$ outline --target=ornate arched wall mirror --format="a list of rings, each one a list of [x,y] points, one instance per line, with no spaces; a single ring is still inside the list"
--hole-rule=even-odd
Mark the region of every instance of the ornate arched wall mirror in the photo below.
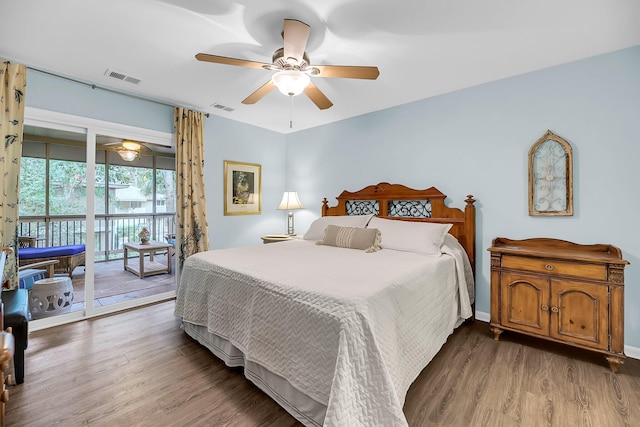
[[[549,130],[530,148],[528,157],[529,205],[529,215],[566,216],[573,216],[573,192],[572,149],[570,143]]]

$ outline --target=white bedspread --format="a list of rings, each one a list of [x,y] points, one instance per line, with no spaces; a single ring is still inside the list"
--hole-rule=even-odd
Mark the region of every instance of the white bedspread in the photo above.
[[[175,313],[185,321],[207,327],[209,331],[228,340],[242,351],[247,359],[254,361],[286,379],[297,389],[327,406],[325,426],[366,425],[407,426],[402,409],[407,390],[420,372],[436,354],[462,318],[471,317],[468,287],[469,272],[460,256],[445,255],[438,257],[388,250],[371,253],[357,250],[315,245],[310,241],[293,240],[281,243],[199,253],[186,259],[177,293]],[[444,252],[461,253],[457,248],[444,248]]]

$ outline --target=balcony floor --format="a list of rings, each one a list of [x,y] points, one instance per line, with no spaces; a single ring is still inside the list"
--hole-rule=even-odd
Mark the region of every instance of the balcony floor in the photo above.
[[[106,262],[96,262],[94,269],[94,307],[98,307],[158,294],[175,290],[174,276],[176,255],[172,259],[174,263],[171,273],[160,274],[146,277],[141,279],[133,273],[124,270],[124,264],[122,259],[113,260]],[[72,281],[74,289],[74,302],[72,311],[84,309],[85,294],[84,290],[85,278],[85,270],[83,265],[74,269]],[[167,260],[166,255],[157,254],[154,259],[157,262],[166,265]]]

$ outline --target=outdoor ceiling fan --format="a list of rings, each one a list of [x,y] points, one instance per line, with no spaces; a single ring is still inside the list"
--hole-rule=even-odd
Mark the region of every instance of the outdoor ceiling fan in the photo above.
[[[330,108],[333,104],[311,81],[310,77],[346,78],[375,80],[379,74],[378,68],[373,66],[354,66],[310,65],[309,57],[305,50],[310,31],[310,26],[298,20],[285,18],[282,36],[285,45],[274,52],[271,64],[247,60],[200,53],[196,55],[196,60],[215,63],[276,71],[272,78],[242,101],[243,104],[254,104],[270,92],[276,87],[284,94],[292,97],[304,92],[320,110]]]
[[[143,145],[137,142],[125,140],[121,142],[122,148],[117,151],[123,160],[127,161],[131,161],[135,160],[138,156],[141,149]]]

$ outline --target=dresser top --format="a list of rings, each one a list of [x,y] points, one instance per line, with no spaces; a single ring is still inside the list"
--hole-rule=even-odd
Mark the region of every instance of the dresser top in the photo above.
[[[536,238],[520,240],[516,240],[501,237],[493,239],[492,246],[487,250],[494,253],[536,257],[562,259],[580,260],[589,262],[602,263],[630,264],[629,262],[622,259],[622,254],[620,249],[614,246],[606,244],[593,244],[589,245],[579,244],[562,240],[549,238]]]

